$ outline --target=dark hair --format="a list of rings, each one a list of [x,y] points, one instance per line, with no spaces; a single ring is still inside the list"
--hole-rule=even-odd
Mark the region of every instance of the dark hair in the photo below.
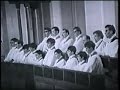
[[[81,51],[76,55],[79,55],[82,59],[82,56],[84,60],[87,60],[88,58],[88,56],[86,52],[82,51]]]
[[[86,39],[89,40],[90,40],[90,36],[86,35]]]
[[[57,27],[52,27],[52,29],[55,29],[53,30],[58,31],[59,34],[59,28]]]
[[[64,32],[68,33],[69,36],[69,30],[68,30],[64,28],[63,31],[66,31]]]
[[[25,49],[29,49],[29,44],[25,44],[24,46],[23,44],[22,50]]]
[[[42,51],[40,50],[38,50],[34,52],[40,55],[41,53],[43,59],[44,57],[44,55]]]
[[[49,27],[45,27],[44,30],[44,31],[48,30],[46,31],[51,32],[51,29]]]
[[[68,49],[69,50],[72,52],[74,52],[75,55],[76,51],[76,47],[74,46],[69,46]]]
[[[93,34],[97,34],[99,36],[103,39],[103,35],[102,31],[98,30],[97,30],[93,32]]]
[[[94,50],[95,46],[95,45],[93,41],[89,41],[87,42],[86,42],[84,46],[90,48],[92,47]]]
[[[19,40],[16,38],[12,38],[11,41],[17,42]]]
[[[55,52],[62,55],[63,57],[63,53],[60,49],[56,49],[54,52],[55,54]]]
[[[111,32],[112,30],[114,35],[116,31],[114,26],[112,25],[106,25],[105,28],[108,28]]]
[[[18,39],[17,43],[23,45],[23,41],[19,40]]]
[[[30,43],[29,46],[29,47],[34,48],[36,49],[37,47],[38,46],[34,43]]]
[[[47,40],[47,44],[49,42],[53,44],[55,44],[55,40],[52,38],[48,38]]]
[[[74,27],[73,30],[76,29],[76,31],[79,31],[81,35],[81,32],[82,34],[80,27]]]

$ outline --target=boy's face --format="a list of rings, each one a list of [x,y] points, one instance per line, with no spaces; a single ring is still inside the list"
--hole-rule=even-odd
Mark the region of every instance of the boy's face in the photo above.
[[[38,59],[42,56],[37,53],[35,53],[36,60],[37,59]]]
[[[69,58],[72,54],[73,53],[69,50],[67,50],[67,54]]]
[[[85,47],[88,54],[90,54],[93,50],[93,48],[91,46],[90,48],[86,47]]]
[[[54,53],[57,60],[58,59],[59,59],[61,55],[62,54],[60,54],[56,52]]]
[[[98,34],[94,33],[96,34],[93,34],[95,42],[98,42],[100,40],[100,36],[99,38]]]
[[[105,34],[107,38],[111,38],[113,32],[110,30],[108,29],[110,28],[104,28],[106,29]]]
[[[58,31],[55,31],[55,29],[52,29],[52,35],[55,36],[58,34]]]
[[[68,35],[64,29],[62,32],[62,35],[64,38],[68,36]]]
[[[76,37],[80,35],[80,32],[75,30],[74,28],[74,36]]]
[[[48,48],[50,48],[54,45],[50,42],[48,42],[47,45]]]
[[[78,61],[82,61],[82,59],[80,55],[77,55],[77,57]]]
[[[28,49],[24,49],[24,54],[25,54],[30,51]]]
[[[48,37],[50,34],[50,32],[46,30],[45,32],[44,30],[45,37]]]
[[[17,45],[17,42],[15,42],[11,40],[10,43],[11,46],[14,47]]]

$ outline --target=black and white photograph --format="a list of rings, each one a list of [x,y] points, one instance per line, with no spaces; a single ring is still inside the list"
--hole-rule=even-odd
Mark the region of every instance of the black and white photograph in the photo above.
[[[119,48],[118,39],[118,0],[109,1],[99,0],[93,1],[87,0],[73,1],[75,0],[69,1],[56,1],[52,0],[44,1],[18,1],[12,0],[10,1],[1,1],[1,89],[4,90],[19,90],[17,89],[24,90],[22,89],[29,90],[77,90],[118,90],[118,46]]]

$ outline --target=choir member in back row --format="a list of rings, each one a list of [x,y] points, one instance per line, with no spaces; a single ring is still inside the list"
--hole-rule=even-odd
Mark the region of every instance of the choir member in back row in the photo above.
[[[74,27],[73,30],[74,30],[75,42],[74,41],[73,46],[77,47],[76,48],[76,54],[77,54],[81,51],[83,50],[84,46],[83,42],[81,29],[78,27]]]

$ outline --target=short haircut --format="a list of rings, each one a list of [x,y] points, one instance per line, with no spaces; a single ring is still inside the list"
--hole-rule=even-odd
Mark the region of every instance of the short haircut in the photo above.
[[[95,34],[96,34],[103,39],[103,35],[102,31],[98,30],[97,30],[92,33]]]
[[[52,29],[55,29],[53,30],[58,31],[59,34],[59,28],[57,27],[52,27]]]
[[[55,52],[62,55],[63,57],[63,53],[60,49],[56,49],[54,52],[55,54]]]
[[[16,38],[12,38],[11,41],[17,42],[19,40]]]
[[[49,27],[45,27],[44,30],[45,31],[51,32],[51,29]]]
[[[81,35],[81,32],[82,34],[80,27],[74,27],[73,30],[76,29],[76,31],[79,31]]]
[[[38,50],[34,52],[40,55],[41,53],[43,59],[44,57],[44,55],[42,51],[40,50]]]
[[[76,55],[78,55],[85,60],[89,59],[88,58],[88,56],[86,52],[82,51],[81,51]]]
[[[89,41],[87,42],[86,42],[84,46],[90,48],[92,47],[94,50],[95,46],[95,45],[93,41]]]
[[[69,50],[72,52],[74,52],[75,55],[76,51],[76,47],[74,46],[69,46],[68,49]]]
[[[29,47],[34,48],[36,49],[37,47],[38,46],[34,43],[30,43],[29,46]]]
[[[23,45],[23,41],[19,40],[17,41],[19,45],[20,44]]]
[[[105,28],[108,28],[111,32],[112,30],[114,35],[116,31],[114,26],[112,25],[106,25]]]
[[[64,32],[68,33],[69,36],[69,30],[68,30],[64,28],[63,31],[66,31]]]
[[[49,42],[53,44],[55,44],[55,40],[52,38],[48,38],[47,40],[47,44]]]
[[[29,49],[29,44],[24,44],[26,45],[23,45],[22,49]]]

